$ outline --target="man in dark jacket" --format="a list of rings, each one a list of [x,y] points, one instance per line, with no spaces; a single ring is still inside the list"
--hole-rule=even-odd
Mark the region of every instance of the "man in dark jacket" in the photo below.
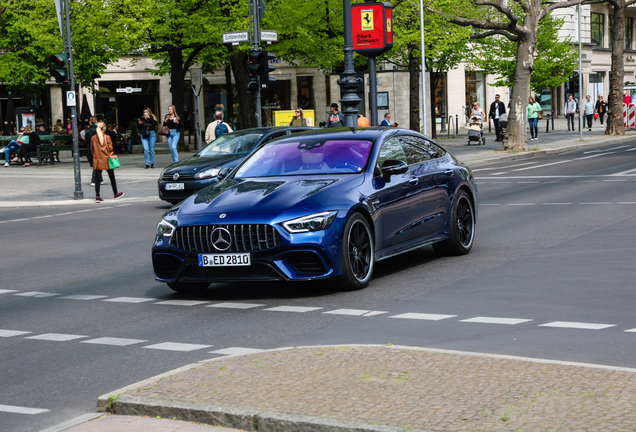
[[[326,127],[340,127],[345,126],[345,118],[342,113],[338,111],[339,105],[333,102],[330,107],[332,114],[329,116]]]
[[[496,135],[496,141],[502,141],[503,139],[502,129],[500,124],[499,119],[501,115],[506,113],[506,108],[503,102],[500,101],[500,95],[496,93],[495,97],[495,101],[491,104],[489,112],[489,118],[493,119]]]

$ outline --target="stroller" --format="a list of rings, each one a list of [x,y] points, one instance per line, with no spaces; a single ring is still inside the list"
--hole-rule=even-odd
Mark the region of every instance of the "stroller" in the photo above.
[[[473,114],[470,119],[470,126],[468,130],[468,145],[472,145],[474,142],[477,145],[485,145],[485,137],[483,131],[483,117],[479,114]]]

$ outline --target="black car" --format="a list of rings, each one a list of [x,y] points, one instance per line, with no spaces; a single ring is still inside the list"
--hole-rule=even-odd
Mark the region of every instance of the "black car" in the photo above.
[[[226,134],[213,141],[200,151],[191,157],[169,165],[163,170],[158,181],[158,190],[160,198],[173,204],[177,203],[198,191],[218,181],[217,175],[219,171],[225,168],[232,169],[263,144],[277,138],[292,134],[292,133],[316,129],[311,127],[297,127],[285,126],[283,127],[269,127],[249,129]]]

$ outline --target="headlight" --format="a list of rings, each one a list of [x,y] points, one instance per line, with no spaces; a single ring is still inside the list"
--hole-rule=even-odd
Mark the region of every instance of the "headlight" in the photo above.
[[[156,233],[158,237],[159,236],[171,237],[174,232],[175,228],[174,226],[162,219],[157,225]]]
[[[216,177],[221,169],[217,168],[212,168],[210,169],[206,169],[194,175],[195,179],[200,179]]]
[[[293,233],[312,232],[327,229],[332,223],[337,215],[337,211],[328,211],[306,216],[282,223],[283,225],[288,232]]]

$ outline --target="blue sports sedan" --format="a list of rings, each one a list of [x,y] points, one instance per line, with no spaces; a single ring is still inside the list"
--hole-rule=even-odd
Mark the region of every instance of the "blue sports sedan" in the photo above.
[[[375,262],[427,245],[432,245],[438,253],[446,255],[466,255],[473,246],[477,213],[477,190],[472,172],[443,148],[421,134],[408,130],[393,128],[337,128],[303,132],[271,141],[261,147],[233,170],[223,169],[218,174],[220,181],[200,191],[166,212],[158,224],[152,255],[155,278],[176,291],[201,290],[216,282],[241,281],[298,281],[332,278],[340,290],[352,290],[366,287],[372,276]]]

